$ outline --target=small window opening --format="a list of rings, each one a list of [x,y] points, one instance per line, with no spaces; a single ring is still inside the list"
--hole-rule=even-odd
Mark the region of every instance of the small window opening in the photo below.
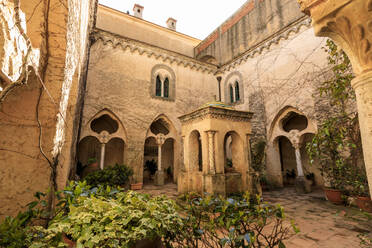
[[[162,84],[159,76],[157,76],[156,79],[156,96],[161,96],[161,84]]]

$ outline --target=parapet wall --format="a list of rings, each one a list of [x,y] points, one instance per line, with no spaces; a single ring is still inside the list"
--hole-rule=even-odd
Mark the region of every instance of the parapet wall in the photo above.
[[[234,14],[197,46],[194,51],[196,58],[201,59],[212,56],[218,61],[219,65],[224,65],[243,54],[250,49],[265,40],[274,35],[281,30],[305,16],[299,11],[297,0],[249,0]]]

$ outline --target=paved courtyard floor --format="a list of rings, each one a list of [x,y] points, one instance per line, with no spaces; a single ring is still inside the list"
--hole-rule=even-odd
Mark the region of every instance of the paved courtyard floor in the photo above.
[[[298,234],[285,241],[287,248],[353,248],[361,247],[358,235],[362,233],[372,233],[372,222],[371,215],[367,215],[360,212],[357,208],[335,205],[325,200],[323,191],[319,190],[309,194],[298,195],[293,188],[285,188],[280,190],[264,192],[263,195],[264,201],[273,204],[279,204],[284,207],[287,218],[291,220],[293,219],[300,230]],[[141,192],[153,195],[166,195],[171,198],[177,198],[177,186],[174,184],[168,184],[162,187],[150,185],[145,185]]]

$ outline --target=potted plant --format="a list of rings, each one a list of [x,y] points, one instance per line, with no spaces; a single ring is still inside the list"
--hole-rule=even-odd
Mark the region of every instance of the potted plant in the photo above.
[[[231,173],[235,171],[235,168],[234,170],[232,159],[227,158],[226,161],[225,169],[225,173]]]
[[[296,177],[296,174],[295,169],[289,170],[287,168],[286,172],[286,176],[285,174],[287,184],[290,185],[294,185]]]
[[[369,190],[367,177],[364,168],[357,167],[354,171],[355,171],[355,177],[353,181],[353,191],[352,193],[355,197],[355,201],[358,207],[364,211],[372,213],[372,203],[371,198],[369,194]]]
[[[83,178],[88,175],[88,174],[93,172],[96,171],[100,170],[98,163],[97,158],[89,158],[86,165],[84,166],[82,174],[82,178]]]
[[[152,179],[153,179],[155,174],[157,170],[157,163],[153,158],[152,160],[148,160],[145,162],[145,166],[144,170],[148,172],[149,174],[149,178]]]

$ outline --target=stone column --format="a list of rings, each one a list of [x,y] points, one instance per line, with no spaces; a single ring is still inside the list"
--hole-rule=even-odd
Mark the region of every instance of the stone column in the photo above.
[[[252,162],[251,146],[250,140],[252,135],[250,134],[246,134],[247,151],[248,166],[248,170],[251,170]]]
[[[216,173],[215,158],[215,135],[216,131],[207,131],[208,137],[208,148],[209,162],[209,166],[207,174],[214,174]]]
[[[316,35],[332,38],[347,54],[351,61],[356,78],[352,81],[352,85],[356,92],[360,126],[365,164],[368,178],[370,193],[372,195],[372,94],[372,4],[372,0],[298,0],[302,10],[312,18],[312,23]]]
[[[101,156],[100,165],[100,169],[103,170],[104,168],[105,151],[105,145],[106,145],[105,143],[101,143]]]
[[[108,132],[106,131],[102,131],[99,136],[99,140],[101,144],[101,152],[100,165],[100,169],[103,170],[104,168],[105,152],[105,146],[108,142],[110,138],[109,136],[110,136]]]
[[[300,150],[300,144],[296,144],[294,145],[295,151],[296,161],[298,177],[304,177],[304,174],[302,164],[302,160]]]
[[[162,145],[163,145],[165,141],[165,136],[162,134],[160,134],[156,136],[156,142],[158,146],[158,170],[156,171],[155,178],[155,184],[160,186],[165,184],[164,183],[165,177],[164,172],[162,169]]]

